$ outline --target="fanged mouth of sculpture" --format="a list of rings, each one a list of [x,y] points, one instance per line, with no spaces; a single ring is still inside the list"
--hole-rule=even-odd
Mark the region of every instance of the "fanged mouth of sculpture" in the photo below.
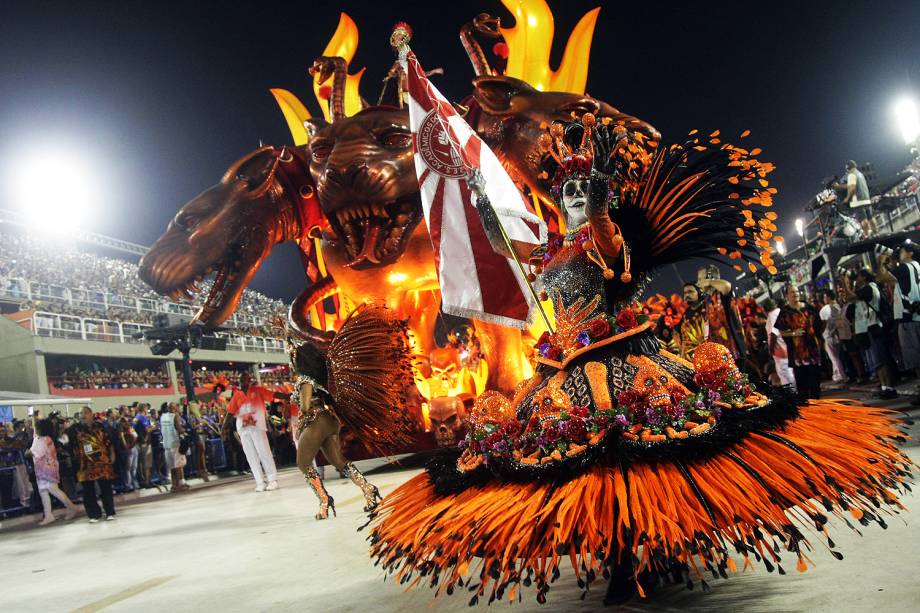
[[[329,221],[336,236],[343,244],[349,260],[348,266],[358,270],[390,264],[397,260],[405,249],[409,237],[421,218],[421,208],[418,195],[408,198],[399,199],[386,204],[356,204],[343,207],[329,214]]]
[[[650,395],[647,402],[649,406],[660,406],[666,404],[670,401],[670,395],[666,393]]]
[[[239,294],[249,275],[244,269],[244,247],[238,243],[230,246],[226,256],[193,275],[188,274],[185,281],[178,282],[171,287],[160,292],[174,300],[192,300],[204,290],[199,286],[203,282],[210,282],[210,289],[195,320],[208,323],[214,314],[223,309],[232,302],[235,295]]]

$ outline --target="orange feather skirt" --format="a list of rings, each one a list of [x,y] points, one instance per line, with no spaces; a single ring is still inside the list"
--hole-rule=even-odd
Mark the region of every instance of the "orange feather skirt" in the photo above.
[[[542,603],[562,564],[570,564],[584,590],[613,563],[632,564],[636,578],[643,570],[664,571],[677,562],[704,584],[704,573],[723,576],[755,561],[783,573],[787,560],[805,572],[817,538],[839,559],[826,527],[829,515],[838,516],[852,528],[874,522],[885,527],[885,517],[904,508],[895,493],[909,487],[911,463],[895,444],[902,437],[894,412],[821,399],[801,406],[798,416],[775,428],[750,431],[742,440],[700,460],[603,461],[566,480],[515,482],[493,479],[447,495],[438,495],[427,473],[418,475],[387,496],[371,517],[371,553],[388,573],[410,586],[429,585],[439,594],[452,593],[462,586],[474,599],[520,599],[523,588],[534,586]]]

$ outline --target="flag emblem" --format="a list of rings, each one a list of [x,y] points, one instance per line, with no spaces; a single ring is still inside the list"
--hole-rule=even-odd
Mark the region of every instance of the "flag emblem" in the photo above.
[[[430,169],[442,176],[449,178],[463,178],[466,172],[463,162],[458,153],[458,147],[450,142],[450,136],[444,127],[435,110],[434,109],[426,114],[419,127],[417,135],[417,152]]]

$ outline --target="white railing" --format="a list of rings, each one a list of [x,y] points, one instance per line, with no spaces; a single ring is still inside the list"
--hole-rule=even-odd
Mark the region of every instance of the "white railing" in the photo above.
[[[39,311],[35,311],[30,318],[18,319],[16,323],[32,331],[35,335],[44,337],[107,342],[130,343],[144,343],[143,338],[135,338],[134,334],[153,327],[139,322],[122,322],[97,318],[83,317]],[[282,353],[286,350],[283,343],[280,339],[242,335],[219,333],[220,337],[227,338],[227,348],[247,352]]]
[[[23,278],[8,278],[0,281],[0,298],[21,301],[41,301],[67,304],[74,307],[92,309],[104,312],[109,308],[120,308],[140,313],[164,313],[177,315],[191,319],[197,313],[199,306],[146,297],[126,296],[109,291],[81,288],[70,288],[60,285],[36,282]],[[241,325],[262,326],[268,325],[266,320],[259,316],[235,313],[223,324],[229,327],[237,327]]]
[[[284,353],[285,349],[283,341],[274,338],[239,335],[224,333],[217,333],[216,336],[227,340],[227,349],[250,352]]]
[[[29,329],[36,335],[42,337],[125,343],[144,343],[143,339],[134,338],[133,334],[152,327],[150,325],[134,322],[124,322],[95,318],[87,318],[70,315],[36,311],[29,317],[15,322]]]

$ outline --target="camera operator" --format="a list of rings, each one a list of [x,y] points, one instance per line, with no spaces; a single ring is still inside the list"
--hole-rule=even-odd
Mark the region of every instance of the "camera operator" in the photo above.
[[[868,235],[873,236],[877,234],[878,230],[871,214],[871,205],[870,195],[866,179],[862,172],[858,169],[855,161],[849,160],[846,164],[847,179],[846,184],[847,192],[842,204],[852,209],[859,208],[864,208],[864,222],[863,220],[864,232]]]
[[[893,284],[893,317],[898,326],[898,339],[905,368],[912,369],[920,377],[920,263],[914,260],[916,246],[912,243],[903,243],[897,250],[898,263],[894,262],[892,256],[883,253],[879,258],[879,279]],[[920,397],[910,403],[915,406],[920,405]]]

